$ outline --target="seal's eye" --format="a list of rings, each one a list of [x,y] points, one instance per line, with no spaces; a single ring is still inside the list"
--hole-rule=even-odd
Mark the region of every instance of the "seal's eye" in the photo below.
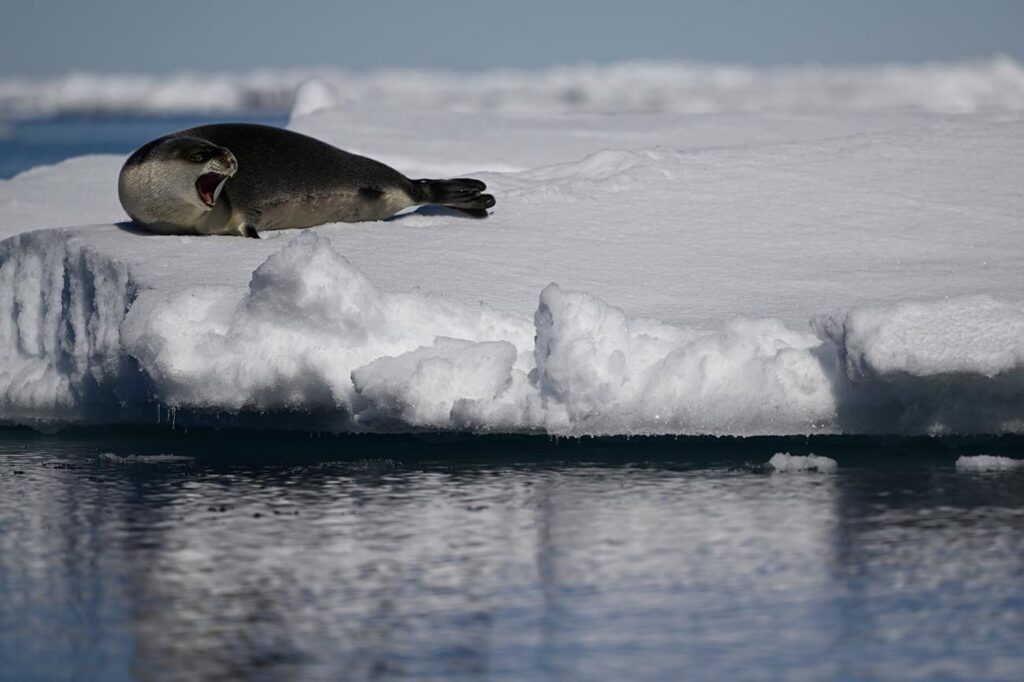
[[[201,152],[195,152],[188,157],[191,162],[200,163],[206,160],[205,155]]]

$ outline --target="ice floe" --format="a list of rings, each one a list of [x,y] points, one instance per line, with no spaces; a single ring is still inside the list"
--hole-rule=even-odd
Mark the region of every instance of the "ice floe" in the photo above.
[[[134,464],[143,465],[156,465],[191,464],[195,461],[193,457],[180,455],[168,454],[142,455],[138,454],[120,455],[110,452],[104,452],[99,455],[100,461],[104,463],[124,465],[130,465]]]
[[[144,236],[132,230],[116,203],[117,156],[80,158],[0,181],[0,292],[0,420],[13,423],[148,421],[158,405],[188,415],[263,415],[300,429],[314,413],[323,427],[353,431],[448,430],[566,434],[699,433],[715,434],[1024,432],[1024,193],[1024,120],[1011,101],[1016,63],[997,60],[980,64],[885,71],[800,71],[800,78],[840,83],[854,75],[884,90],[900,72],[927,80],[941,72],[977,96],[952,117],[894,99],[860,112],[835,95],[824,112],[805,100],[790,116],[762,102],[721,114],[554,115],[535,101],[531,116],[467,105],[449,92],[448,110],[406,110],[306,74],[291,126],[346,148],[380,157],[414,176],[480,172],[500,201],[484,222],[427,210],[388,221],[267,234],[262,240]],[[768,91],[783,99],[788,91],[777,81]],[[996,97],[990,79],[1011,84]]]

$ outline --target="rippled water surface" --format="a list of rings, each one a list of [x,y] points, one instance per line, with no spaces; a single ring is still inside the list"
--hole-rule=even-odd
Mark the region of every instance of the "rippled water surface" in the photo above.
[[[55,437],[0,431],[0,677],[4,680],[329,680],[392,679],[693,680],[1024,679],[1024,473],[957,473],[955,456],[980,452],[1020,456],[1023,441],[861,441],[826,439],[552,441],[545,439],[441,439],[142,433],[114,439],[103,433]],[[840,463],[836,473],[770,473],[760,466],[779,450],[832,456]]]

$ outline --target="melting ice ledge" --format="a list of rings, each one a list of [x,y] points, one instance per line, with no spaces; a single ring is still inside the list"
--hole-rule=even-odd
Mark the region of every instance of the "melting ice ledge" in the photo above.
[[[72,230],[45,230],[18,235],[0,244],[0,407],[5,422],[153,420],[153,405],[204,412],[294,414],[298,424],[308,412],[330,415],[329,428],[356,431],[428,429],[566,434],[779,434],[825,432],[996,432],[1024,430],[1024,309],[983,295],[829,313],[811,319],[811,332],[790,329],[776,319],[735,319],[710,332],[631,317],[596,296],[550,284],[542,290],[532,320],[424,293],[390,291],[367,278],[322,234],[315,230],[286,235],[285,244],[255,268],[245,288],[222,284],[167,288],[122,250],[117,259],[101,248],[109,240],[153,241],[111,226]],[[226,258],[229,249],[248,242],[214,239],[172,240],[185,269],[189,258]],[[219,242],[202,254],[184,253],[199,241]]]
[[[121,156],[82,157],[0,183],[0,421],[21,424],[151,422],[171,409],[220,422],[383,432],[427,429],[564,434],[992,433],[1024,431],[1024,193],[1024,115],[1015,109],[953,116],[907,111],[776,114],[537,116],[370,110],[337,102],[329,88],[310,86],[289,125],[354,151],[372,154],[416,177],[479,174],[500,200],[492,217],[480,222],[437,213],[408,215],[392,221],[265,234],[263,240],[143,236],[125,228],[115,189]]]

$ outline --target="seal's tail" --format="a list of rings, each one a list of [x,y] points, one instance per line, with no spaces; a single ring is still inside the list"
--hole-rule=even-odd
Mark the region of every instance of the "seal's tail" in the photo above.
[[[421,203],[441,205],[455,209],[474,217],[483,218],[488,215],[487,210],[495,205],[495,199],[493,195],[482,193],[486,188],[486,184],[478,180],[467,178],[457,178],[444,180],[426,179],[414,180],[413,183],[419,194],[417,198]]]

